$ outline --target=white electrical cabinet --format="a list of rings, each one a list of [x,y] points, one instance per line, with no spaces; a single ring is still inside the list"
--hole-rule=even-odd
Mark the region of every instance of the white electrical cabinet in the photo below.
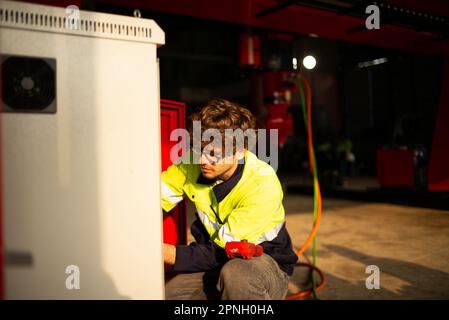
[[[0,55],[2,84],[1,105],[3,201],[4,289],[6,299],[164,299],[164,281],[162,251],[162,221],[160,203],[160,135],[159,72],[156,51],[164,42],[164,33],[153,20],[45,6],[0,0]]]

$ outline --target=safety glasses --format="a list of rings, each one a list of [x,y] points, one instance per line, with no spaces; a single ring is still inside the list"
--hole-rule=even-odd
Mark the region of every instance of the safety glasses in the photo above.
[[[204,148],[202,152],[201,152],[196,148],[192,148],[193,154],[197,159],[201,159],[202,156],[204,156],[208,163],[211,164],[216,164],[223,160],[225,158],[222,153],[221,151],[215,150],[211,148]]]

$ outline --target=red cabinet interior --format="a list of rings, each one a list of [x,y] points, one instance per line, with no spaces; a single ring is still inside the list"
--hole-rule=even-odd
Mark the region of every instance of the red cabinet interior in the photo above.
[[[173,130],[186,127],[185,112],[185,105],[184,103],[167,100],[161,100],[161,144],[162,166],[162,171],[169,167],[172,163],[170,159],[170,149],[179,142],[176,141],[170,141],[170,135]],[[187,240],[186,237],[186,200],[184,200],[168,214],[164,214],[163,223],[163,239],[164,243],[175,244],[185,244]]]

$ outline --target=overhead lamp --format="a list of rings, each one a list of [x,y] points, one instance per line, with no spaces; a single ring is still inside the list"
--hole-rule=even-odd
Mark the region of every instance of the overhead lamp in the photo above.
[[[306,69],[311,70],[315,68],[317,63],[317,62],[314,56],[310,55],[307,55],[303,60],[303,65]]]

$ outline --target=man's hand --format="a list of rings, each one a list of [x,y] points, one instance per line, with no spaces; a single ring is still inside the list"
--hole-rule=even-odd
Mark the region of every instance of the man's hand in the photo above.
[[[166,264],[173,265],[175,264],[176,256],[176,246],[164,243],[163,245],[163,249],[164,261]]]

